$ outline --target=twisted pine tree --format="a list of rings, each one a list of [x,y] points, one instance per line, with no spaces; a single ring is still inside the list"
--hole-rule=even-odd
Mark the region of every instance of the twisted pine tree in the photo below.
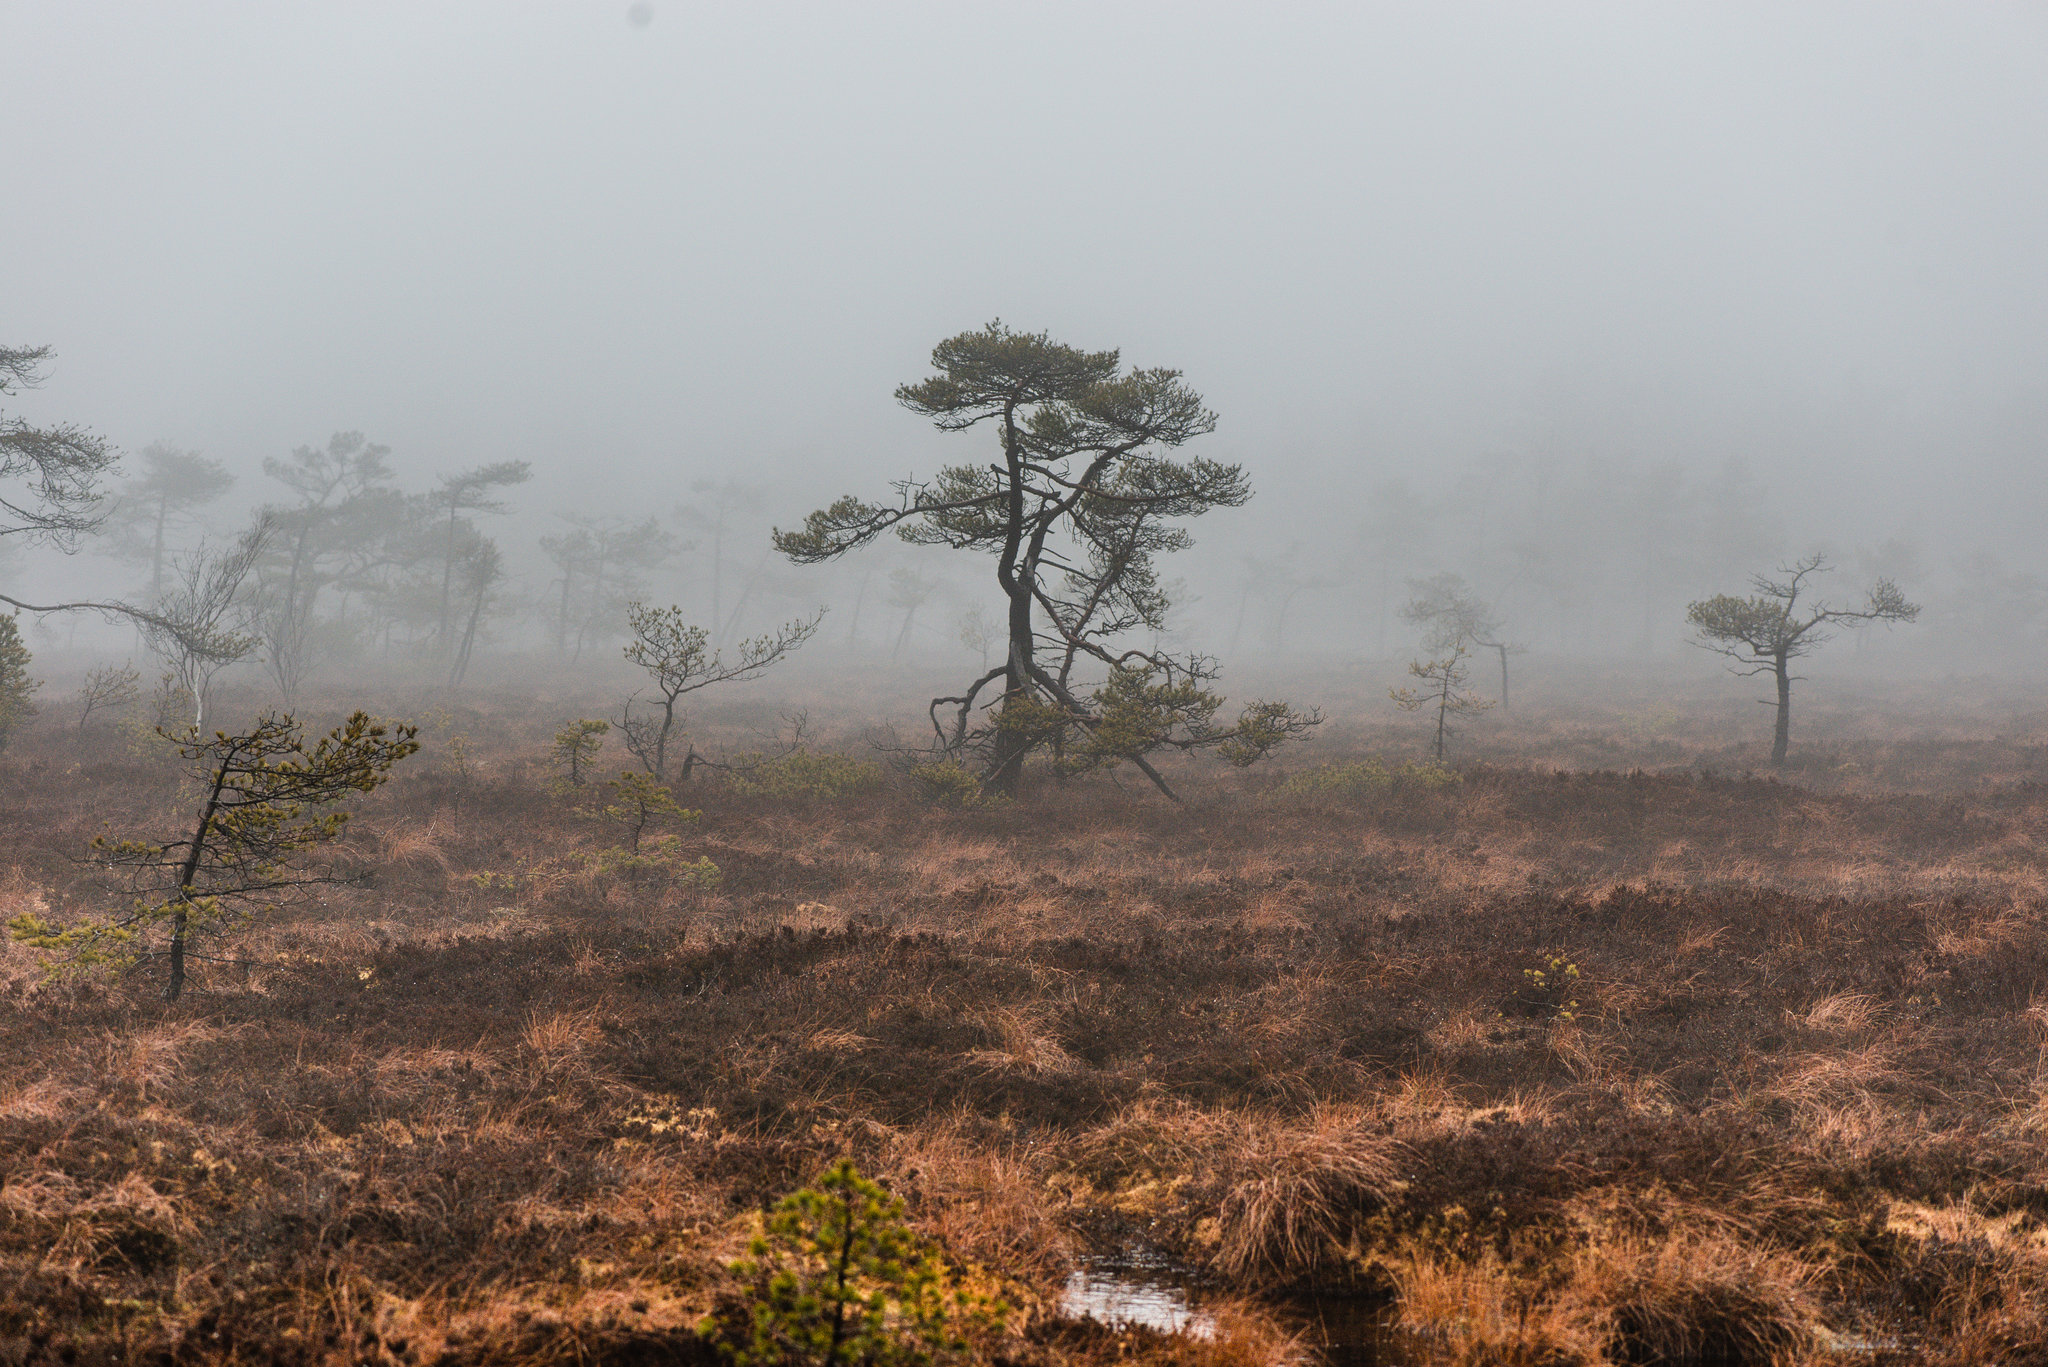
[[[1836,626],[1859,628],[1875,622],[1913,622],[1922,609],[1907,600],[1894,581],[1879,577],[1858,608],[1834,606],[1810,598],[1811,578],[1833,569],[1823,556],[1813,554],[1780,569],[1777,576],[1755,575],[1751,597],[1720,595],[1690,604],[1687,618],[1697,633],[1694,644],[1732,660],[1731,672],[1743,675],[1771,674],[1776,686],[1774,734],[1771,763],[1784,765],[1788,751],[1792,674],[1790,665],[1831,639]]]
[[[1083,754],[1090,765],[1128,761],[1172,796],[1147,754],[1166,749],[1215,749],[1244,764],[1313,726],[1319,718],[1281,703],[1253,703],[1230,725],[1216,723],[1205,685],[1219,673],[1214,660],[1124,644],[1125,631],[1163,628],[1167,601],[1157,582],[1155,557],[1190,544],[1174,521],[1245,503],[1252,494],[1241,467],[1201,457],[1175,459],[1177,448],[1214,430],[1216,418],[1173,369],[1122,369],[1118,351],[1082,351],[997,323],[941,341],[931,356],[937,375],[897,389],[898,401],[948,433],[986,426],[996,438],[996,460],[943,467],[932,479],[897,481],[894,502],[876,503],[850,494],[808,516],[800,530],[774,533],[776,547],[797,564],[829,561],[891,532],[908,542],[988,555],[1006,606],[1004,659],[956,695],[933,699],[930,712],[942,748],[977,753],[984,788],[1011,793],[1028,755],[1041,748]],[[1073,673],[1084,660],[1110,677],[1091,693]],[[971,728],[969,717],[992,704],[993,717]]]

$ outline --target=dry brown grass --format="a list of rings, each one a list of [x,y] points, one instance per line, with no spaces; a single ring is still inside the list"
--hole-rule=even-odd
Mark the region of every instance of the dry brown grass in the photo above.
[[[1720,1363],[1760,1367],[1806,1360],[1822,1344],[1820,1307],[1812,1292],[1817,1270],[1795,1257],[1719,1233],[1679,1233],[1653,1239],[1634,1238],[1596,1244],[1578,1253],[1569,1263],[1557,1302],[1563,1315],[1599,1342],[1604,1358],[1619,1363]]]
[[[461,781],[427,764],[375,797],[350,842],[375,878],[251,925],[237,951],[254,966],[202,964],[189,1000],[166,1007],[150,974],[45,983],[27,950],[0,951],[0,1356],[391,1363],[700,1360],[696,1320],[733,1290],[723,1270],[755,1211],[845,1152],[907,1196],[914,1219],[956,1254],[1014,1279],[1019,1367],[1162,1360],[1227,1367],[1298,1360],[1309,1348],[1284,1317],[1296,1291],[1384,1298],[1421,1358],[1470,1363],[1796,1359],[1829,1332],[1905,1337],[1925,1361],[2024,1361],[2048,1342],[2048,1005],[2048,793],[2000,780],[1924,796],[1880,784],[1881,762],[1807,786],[1718,775],[1473,767],[1458,788],[1411,802],[1276,803],[1260,777],[1179,775],[1196,801],[1185,811],[1102,784],[1033,788],[1013,805],[947,813],[898,792],[835,805],[692,793],[707,815],[685,838],[725,871],[718,892],[591,872],[606,833],[542,789],[516,747],[541,743],[545,719],[512,712],[472,724],[504,739]],[[0,908],[57,914],[104,896],[73,858],[102,820],[144,825],[170,791],[132,766],[87,754],[55,791],[32,749],[0,763]],[[1135,1244],[1186,1264],[1219,1331],[1205,1339],[1113,1333],[1060,1320],[1049,1308],[1071,1258]],[[1582,969],[1576,1012],[1530,996],[1525,974],[1562,954]],[[1529,753],[1619,754],[1589,731],[1527,722]],[[1961,741],[1912,760],[1944,774],[1993,760]]]
[[[1238,1132],[1220,1160],[1218,1180],[1224,1191],[1217,1212],[1216,1263],[1226,1275],[1252,1283],[1265,1276],[1295,1277],[1310,1274],[1333,1258],[1362,1216],[1382,1206],[1398,1185],[1398,1146],[1369,1123],[1369,1116],[1354,1107],[1320,1106],[1299,1121],[1282,1121],[1269,1116],[1237,1117],[1233,1126]]]
[[[1418,1357],[1448,1367],[1562,1367],[1597,1364],[1602,1358],[1600,1340],[1559,1304],[1536,1293],[1528,1280],[1490,1251],[1473,1258],[1451,1258],[1425,1253],[1404,1253],[1390,1259],[1399,1326],[1416,1337]]]

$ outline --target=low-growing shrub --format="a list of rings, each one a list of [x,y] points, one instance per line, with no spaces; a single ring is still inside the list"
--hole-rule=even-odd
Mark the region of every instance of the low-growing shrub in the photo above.
[[[1541,966],[1523,970],[1523,984],[1517,989],[1514,999],[1518,1014],[1564,1020],[1575,1019],[1581,1004],[1578,997],[1581,976],[1578,966],[1563,954],[1547,955]]]
[[[1440,764],[1403,762],[1391,765],[1375,757],[1348,764],[1326,764],[1292,775],[1277,787],[1274,795],[1286,799],[1326,799],[1349,800],[1382,796],[1398,791],[1438,792],[1459,784],[1458,772]]]
[[[768,1214],[745,1256],[729,1269],[751,1287],[751,1301],[743,1341],[733,1326],[709,1319],[700,1330],[707,1338],[722,1339],[740,1367],[921,1367],[966,1356],[971,1336],[1000,1330],[1008,1309],[947,1266],[936,1247],[907,1226],[902,1201],[858,1172],[850,1159],[841,1159],[810,1185],[787,1196]]]
[[[635,851],[617,847],[575,854],[569,857],[597,880],[635,882],[656,878],[676,886],[707,893],[717,891],[724,877],[718,866],[705,855],[692,860],[683,858],[680,836],[663,836]]]
[[[979,779],[962,764],[951,760],[939,760],[911,766],[906,772],[921,798],[932,805],[957,808],[969,808],[988,805],[1001,799],[983,792]]]
[[[880,786],[884,774],[880,764],[837,753],[799,751],[771,760],[741,758],[726,779],[727,790],[736,795],[749,797],[834,799],[868,792]]]

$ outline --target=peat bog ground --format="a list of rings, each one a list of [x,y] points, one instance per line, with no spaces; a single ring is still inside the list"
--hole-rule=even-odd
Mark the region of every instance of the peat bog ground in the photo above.
[[[164,1003],[156,971],[50,979],[34,950],[0,952],[0,1362],[714,1362],[699,1325],[744,1294],[729,1270],[764,1207],[843,1155],[905,1198],[913,1223],[1016,1307],[977,1357],[1020,1364],[1309,1362],[1319,1351],[1306,1305],[1349,1307],[1374,1330],[1332,1356],[1418,1363],[1849,1362],[2048,1363],[2048,789],[1980,741],[1926,745],[1927,786],[1763,776],[1698,763],[1568,768],[1523,754],[1464,766],[1450,782],[1329,743],[1270,773],[1188,775],[1186,808],[1106,781],[1034,781],[1014,803],[938,805],[887,766],[832,765],[693,780],[674,861],[604,859],[620,837],[538,763],[552,716],[444,714],[405,773],[364,803],[335,859],[363,880],[280,909],[220,944],[183,1001]],[[105,904],[85,850],[100,829],[146,830],[181,800],[162,762],[110,727],[77,739],[49,729],[0,760],[0,903],[56,916]],[[1114,1328],[1060,1314],[1061,1288],[1093,1259],[1138,1256],[1172,1268],[1202,1314],[1198,1334]]]

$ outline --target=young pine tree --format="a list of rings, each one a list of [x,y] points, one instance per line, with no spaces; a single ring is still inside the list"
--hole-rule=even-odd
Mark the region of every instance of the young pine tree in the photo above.
[[[651,775],[627,770],[605,784],[611,800],[601,805],[601,814],[608,820],[622,825],[630,835],[630,850],[637,855],[646,826],[657,817],[667,817],[683,822],[695,822],[702,812],[685,809],[676,802],[670,789],[656,781]]]
[[[74,965],[127,964],[163,957],[169,965],[165,996],[175,1002],[184,990],[192,939],[203,933],[219,933],[296,890],[342,880],[304,865],[305,854],[340,837],[350,814],[336,805],[353,794],[371,792],[387,780],[394,765],[419,749],[414,725],[380,725],[360,711],[310,746],[303,728],[290,713],[265,715],[245,732],[170,735],[202,795],[185,834],[170,838],[94,839],[93,858],[125,881],[130,905],[116,914],[59,928],[26,911],[10,924],[15,940],[66,955]]]
[[[907,1226],[903,1202],[841,1159],[809,1186],[785,1198],[767,1216],[746,1257],[730,1266],[735,1275],[753,1284],[754,1301],[743,1341],[728,1343],[739,1367],[926,1367],[967,1357],[970,1337],[1000,1331],[1009,1307],[961,1284],[934,1246]],[[708,1320],[703,1329],[715,1334],[722,1326]]]
[[[1424,686],[1390,690],[1390,696],[1400,709],[1406,711],[1435,711],[1435,724],[1432,757],[1437,764],[1443,763],[1449,737],[1455,732],[1450,723],[1451,717],[1478,713],[1491,708],[1495,703],[1467,691],[1468,673],[1464,660],[1468,652],[1461,645],[1443,659],[1411,662],[1408,672]]]
[[[585,771],[593,765],[604,744],[604,738],[611,728],[609,722],[599,719],[580,719],[565,724],[555,735],[549,754],[549,762],[563,773],[558,781],[566,787],[581,787],[585,782]]]
[[[36,713],[32,695],[41,685],[28,674],[32,656],[21,639],[15,615],[0,616],[0,751],[4,749],[13,732]]]

